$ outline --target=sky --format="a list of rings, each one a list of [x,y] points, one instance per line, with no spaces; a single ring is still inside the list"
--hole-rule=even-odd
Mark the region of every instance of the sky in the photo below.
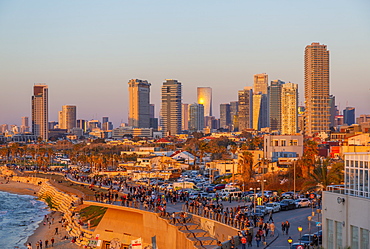
[[[276,79],[299,84],[300,104],[304,103],[304,47],[315,41],[327,45],[330,52],[330,93],[336,96],[336,103],[341,111],[347,106],[355,106],[357,115],[370,113],[370,0],[322,0],[302,1],[290,0],[230,1],[212,0],[164,1],[160,0],[134,1],[98,1],[92,0],[68,1],[14,0],[10,1],[0,0],[0,124],[21,124],[21,116],[31,117],[31,99],[33,86],[36,82],[49,85],[49,121],[57,121],[62,105],[77,105],[77,119],[90,120],[108,116],[115,126],[127,121],[128,111],[128,80],[134,78],[148,80],[151,84],[151,102],[155,104],[157,116],[160,108],[160,89],[164,79],[176,79],[183,84],[183,104],[196,102],[196,89],[199,85],[213,88],[213,108],[215,117],[219,117],[219,104],[237,100],[237,92],[247,86],[253,86],[253,74],[267,73],[270,81]]]

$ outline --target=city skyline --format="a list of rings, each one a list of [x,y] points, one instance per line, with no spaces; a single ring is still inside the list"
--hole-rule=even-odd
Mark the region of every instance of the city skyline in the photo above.
[[[348,106],[356,107],[356,115],[368,114],[370,104],[369,75],[364,73],[369,66],[370,18],[367,14],[370,4],[365,1],[338,1],[334,4],[327,2],[320,2],[320,8],[302,3],[262,1],[258,3],[216,3],[209,1],[166,4],[162,2],[156,4],[148,2],[144,8],[140,3],[102,5],[92,1],[88,6],[80,3],[60,3],[54,6],[43,1],[36,3],[14,1],[0,4],[1,9],[0,28],[2,36],[0,43],[3,53],[0,60],[2,64],[0,78],[2,89],[0,96],[0,123],[21,125],[21,117],[31,117],[30,90],[34,82],[49,85],[49,121],[57,121],[60,107],[69,104],[77,105],[79,119],[99,119],[103,116],[109,116],[115,127],[128,120],[128,99],[127,80],[135,78],[147,80],[152,83],[151,101],[156,107],[156,118],[159,114],[161,84],[166,77],[176,79],[183,83],[183,103],[196,103],[196,87],[201,86],[210,86],[213,92],[213,115],[219,118],[219,104],[238,100],[237,91],[247,86],[253,86],[253,75],[263,73],[269,74],[269,82],[279,79],[285,82],[293,82],[299,85],[299,106],[304,102],[304,47],[314,42],[327,45],[330,51],[330,94],[334,95],[340,112]],[[143,10],[147,15],[138,22],[132,23],[133,16]],[[256,14],[253,9],[263,8],[265,12]],[[170,17],[176,17],[173,22],[167,22]],[[314,10],[315,18],[310,18]]]

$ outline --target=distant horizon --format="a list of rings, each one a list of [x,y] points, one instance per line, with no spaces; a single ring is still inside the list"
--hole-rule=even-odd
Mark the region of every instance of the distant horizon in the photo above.
[[[366,74],[370,66],[370,17],[368,13],[370,2],[362,0],[347,1],[341,0],[335,2],[314,0],[309,3],[284,0],[278,2],[267,0],[257,2],[237,1],[231,3],[206,0],[202,1],[173,2],[162,0],[154,2],[143,0],[138,2],[118,1],[99,2],[94,0],[87,2],[51,2],[44,0],[34,2],[15,0],[0,3],[0,39],[1,55],[0,80],[2,88],[0,92],[0,124],[21,124],[21,117],[26,116],[31,120],[31,100],[33,84],[43,83],[49,86],[49,121],[58,121],[58,113],[64,105],[77,105],[77,119],[92,120],[108,116],[115,128],[122,122],[127,123],[128,109],[128,80],[137,78],[151,82],[151,102],[155,107],[157,118],[160,110],[160,89],[164,80],[170,78],[181,81],[183,89],[183,103],[196,103],[198,86],[211,87],[213,100],[212,109],[215,117],[219,118],[219,104],[237,100],[238,91],[247,86],[253,86],[253,74],[265,73],[269,75],[268,83],[276,79],[299,84],[299,106],[304,102],[304,47],[314,42],[327,45],[330,55],[330,93],[336,97],[336,104],[341,113],[346,107],[356,107],[356,117],[362,114],[370,114],[370,74]]]

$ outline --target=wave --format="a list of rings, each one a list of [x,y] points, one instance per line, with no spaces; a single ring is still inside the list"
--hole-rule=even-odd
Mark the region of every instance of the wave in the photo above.
[[[26,195],[18,195],[0,191],[0,231],[7,231],[6,233],[0,232],[0,248],[14,248],[16,247],[23,248],[28,237],[32,235],[37,228],[39,224],[43,219],[45,215],[49,213],[47,206],[44,202],[35,200],[35,197]]]

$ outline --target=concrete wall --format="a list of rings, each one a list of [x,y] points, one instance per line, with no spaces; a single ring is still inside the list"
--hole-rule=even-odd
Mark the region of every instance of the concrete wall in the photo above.
[[[192,249],[196,248],[193,242],[188,239],[184,233],[180,232],[176,226],[170,224],[167,220],[160,218],[158,214],[137,209],[126,207],[93,202],[85,201],[84,204],[108,207],[108,209],[101,221],[94,231],[94,236],[99,235],[100,240],[110,241],[114,238],[118,238],[123,243],[129,243],[131,239],[135,239],[141,237],[143,241],[143,244],[150,244],[152,236],[156,236],[156,239],[158,248],[171,248]]]
[[[322,213],[323,229],[323,247],[328,249],[328,220],[332,220],[334,223],[334,234],[333,238],[334,244],[334,248],[343,248],[351,246],[351,226],[366,229],[370,232],[370,219],[367,217],[370,217],[370,199],[362,198],[336,193],[325,191],[323,194]],[[337,245],[337,236],[338,236],[336,227],[335,222],[339,222],[342,228],[342,245]],[[344,203],[343,201],[338,202],[338,198],[344,199]]]

